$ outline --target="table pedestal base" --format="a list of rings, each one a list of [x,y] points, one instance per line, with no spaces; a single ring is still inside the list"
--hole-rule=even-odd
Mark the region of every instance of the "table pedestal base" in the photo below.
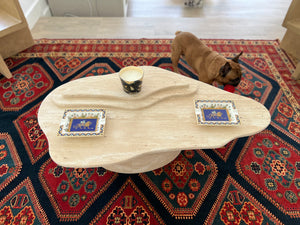
[[[166,165],[175,159],[181,152],[182,151],[174,150],[176,151],[166,152],[152,152],[140,155],[125,161],[119,162],[117,164],[113,164],[106,166],[102,167],[108,170],[120,173],[125,173],[129,174],[136,173],[142,173],[154,170],[162,167]]]

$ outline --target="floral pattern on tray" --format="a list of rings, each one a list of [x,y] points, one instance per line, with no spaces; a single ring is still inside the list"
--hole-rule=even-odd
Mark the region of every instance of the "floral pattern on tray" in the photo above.
[[[195,111],[196,115],[197,123],[201,125],[220,126],[228,126],[239,125],[240,121],[239,116],[237,110],[233,101],[229,100],[195,100]]]
[[[103,136],[104,132],[106,116],[106,109],[66,109],[63,115],[58,132],[58,136],[81,137],[99,136]]]

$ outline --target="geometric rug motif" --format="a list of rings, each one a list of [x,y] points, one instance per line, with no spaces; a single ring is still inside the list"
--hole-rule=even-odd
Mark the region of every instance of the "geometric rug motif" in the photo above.
[[[257,69],[257,74],[261,77],[266,77],[271,78],[277,83],[271,82],[273,84],[267,86],[273,89],[270,95],[273,98],[268,101],[272,103],[269,110],[272,116],[271,126],[273,126],[294,140],[294,141],[299,142],[300,134],[300,90],[299,85],[295,85],[297,81],[291,80],[289,68],[293,67],[289,60],[283,60],[285,57],[280,58],[283,53],[280,49],[276,51],[272,48],[266,48],[266,51],[272,53],[272,60],[268,54],[259,54],[259,58],[243,58],[243,61],[247,61],[250,66],[251,70]],[[254,98],[253,97],[254,91],[252,96],[244,95],[247,93],[240,93],[243,95]],[[262,95],[266,100],[269,95]],[[266,103],[263,101],[259,101],[263,104]],[[244,77],[248,77],[246,72]],[[257,82],[251,81],[255,84]],[[253,57],[253,54],[250,55]],[[243,83],[243,80],[240,82]],[[243,73],[246,71],[245,69]]]
[[[237,140],[232,140],[234,141],[231,141],[225,145],[226,146],[220,148],[212,149],[220,158],[224,160],[225,163],[229,157],[231,152],[236,144]]]
[[[49,198],[58,218],[62,221],[76,221],[86,212],[93,203],[111,184],[119,174],[108,171],[103,168],[66,168],[59,166],[50,159],[41,166],[39,173],[39,178],[45,191]]]
[[[118,58],[112,57],[111,60],[120,68],[122,68],[128,66],[143,66],[152,65],[157,62],[158,58],[152,57],[154,58],[145,58],[141,57],[133,58],[134,57]]]
[[[237,171],[241,176],[271,202],[276,207],[286,214],[292,217],[300,217],[299,210],[300,212],[300,154],[299,149],[296,149],[274,134],[270,131],[265,130],[265,131],[250,137],[244,146],[236,162]]]
[[[0,191],[6,187],[10,182],[18,176],[20,172],[22,167],[22,163],[10,135],[6,133],[0,133]]]
[[[150,58],[159,57],[169,57],[171,49],[171,39],[156,39],[158,40],[152,39],[97,39],[75,40],[77,39],[69,40],[56,40],[40,39],[35,41],[35,45],[29,48],[18,54],[18,57],[54,57],[52,56],[61,57],[131,57],[129,58],[146,57]]]
[[[52,70],[59,79],[61,81],[63,81],[69,77],[76,73],[85,66],[94,60],[96,58],[84,57],[75,57],[71,56],[67,57],[47,57],[43,59]]]
[[[27,58],[6,58],[5,61],[6,64],[10,70],[14,67],[15,67],[20,64],[26,61],[27,60],[29,59]]]
[[[243,57],[243,62],[244,62],[249,65],[251,65],[251,69],[252,68],[263,74],[267,75],[268,77],[273,76],[272,73],[272,71],[268,64],[269,60],[268,54],[261,54],[257,57],[254,56],[256,55],[251,54],[251,57]]]
[[[167,165],[163,167],[147,173],[139,174],[145,183],[155,195],[172,216],[178,219],[191,219],[196,215],[204,200],[213,185],[218,172],[216,164],[201,150],[184,150],[177,158]]]
[[[21,115],[15,120],[13,122],[18,131],[32,164],[34,164],[43,156],[48,152],[48,143],[47,139],[45,135],[41,129],[38,123],[37,116],[37,114],[40,104],[38,104],[32,108]]]
[[[10,80],[5,78],[0,79],[0,108],[4,111],[17,111],[21,109],[25,106],[38,98],[52,88],[53,84],[53,80],[43,67],[36,63],[31,64],[26,64],[16,70],[12,72],[13,76]]]
[[[89,225],[102,225],[106,224],[113,225],[152,225],[156,224],[165,225],[165,224],[153,206],[149,202],[140,190],[136,186],[132,180],[129,177],[126,182],[120,187],[118,192],[114,195],[107,205],[97,215],[91,222]]]
[[[284,225],[278,219],[263,206],[251,195],[244,189],[230,176],[228,176],[213,206],[210,211],[209,215],[206,220],[204,224],[207,225],[221,225],[219,224],[232,225],[245,224],[258,225],[265,224]]]
[[[300,140],[300,113],[299,113],[297,113],[297,106],[290,103],[287,97],[280,92],[278,94],[274,100],[271,108],[270,109],[270,113],[272,114],[272,118],[271,125],[275,127],[286,135],[292,139],[296,141]],[[298,110],[300,112],[300,107]]]
[[[114,73],[116,72],[110,67],[111,66],[107,63],[94,63],[94,64],[90,66],[78,75],[73,79],[71,80],[74,80],[80,78],[92,76],[104,75]]]
[[[39,225],[41,224],[46,225],[50,224],[47,218],[47,216],[40,204],[30,179],[28,177],[22,182],[9,193],[6,196],[0,203],[0,220],[1,224],[10,225],[8,224],[17,225]]]
[[[265,103],[269,96],[272,88],[271,84],[268,80],[264,79],[264,75],[258,71],[254,70],[250,65],[244,64],[241,60],[243,76],[241,81],[240,83],[236,89],[235,93],[238,94],[249,97],[261,103],[261,104],[265,104]]]

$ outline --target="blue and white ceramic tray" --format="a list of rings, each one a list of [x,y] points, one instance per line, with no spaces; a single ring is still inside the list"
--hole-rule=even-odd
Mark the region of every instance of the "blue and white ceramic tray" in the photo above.
[[[106,109],[67,109],[64,113],[59,127],[58,136],[79,137],[104,136],[104,132],[106,116]]]
[[[230,126],[239,125],[240,121],[239,116],[237,110],[233,101],[229,100],[195,100],[195,110],[197,121],[197,123],[201,125],[220,126]]]

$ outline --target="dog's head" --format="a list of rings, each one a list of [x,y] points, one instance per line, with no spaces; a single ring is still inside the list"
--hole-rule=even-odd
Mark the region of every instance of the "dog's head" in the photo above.
[[[223,85],[230,84],[228,85],[238,86],[241,80],[242,74],[240,65],[238,61],[243,52],[242,52],[234,58],[232,59],[227,61],[224,66],[221,67],[219,71],[219,75],[217,76],[216,80],[219,84]]]

